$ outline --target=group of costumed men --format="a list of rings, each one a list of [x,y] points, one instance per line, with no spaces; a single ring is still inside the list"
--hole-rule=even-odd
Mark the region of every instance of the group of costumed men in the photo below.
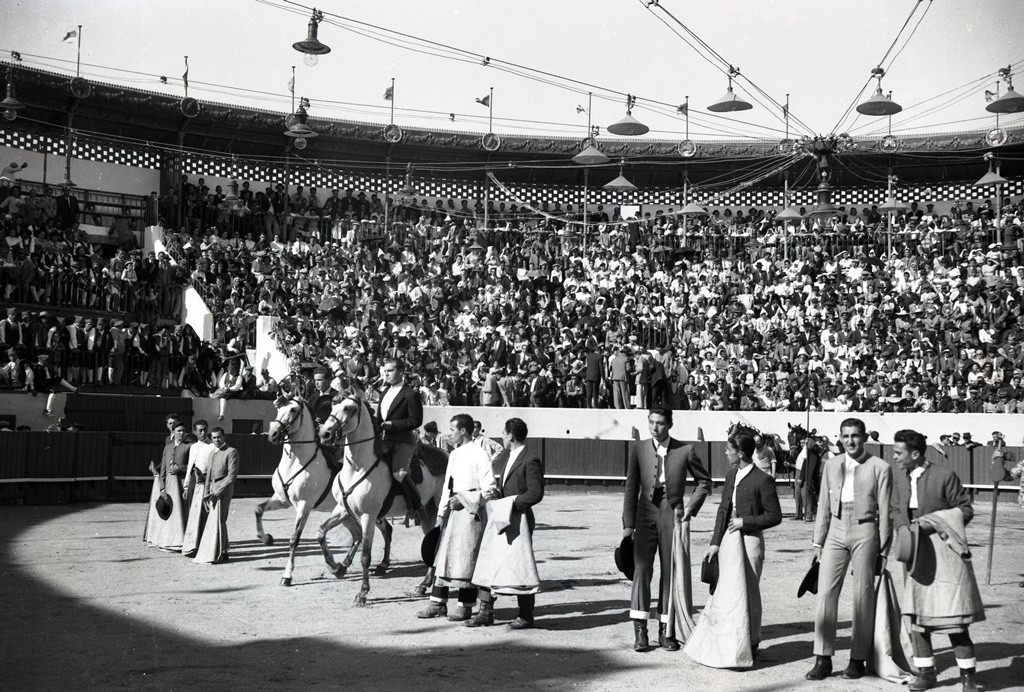
[[[814,618],[814,665],[805,678],[820,681],[832,675],[840,594],[849,570],[853,604],[850,660],[841,677],[858,680],[870,671],[919,691],[938,684],[932,634],[949,636],[965,692],[976,690],[976,658],[968,626],[985,618],[964,528],[973,516],[970,496],[953,470],[926,461],[926,436],[910,429],[896,432],[892,464],[867,453],[864,421],[849,417],[840,426],[841,453],[827,458],[822,472],[813,534],[811,567],[799,590],[817,594]],[[765,556],[764,532],[783,520],[774,479],[754,464],[757,430],[734,425],[725,448],[729,464],[701,577],[712,589],[699,621],[692,620],[689,524],[713,489],[710,474],[691,446],[671,437],[672,410],[653,407],[647,416],[651,437],[629,446],[622,520],[624,529],[615,561],[632,582],[629,616],[633,623],[635,651],[647,651],[655,554],[660,562],[658,646],[669,651],[683,650],[699,664],[722,668],[752,668],[760,642],[762,608],[759,585]],[[502,432],[502,450],[494,456],[483,446],[471,415],[452,416],[446,441],[450,450],[439,506],[434,581],[428,606],[416,614],[421,619],[446,617],[473,627],[494,625],[494,597],[509,594],[518,597],[518,614],[508,627],[521,630],[533,626],[535,597],[540,585],[532,543],[535,520],[532,508],[544,498],[543,461],[528,442],[528,426],[520,418],[508,418]],[[238,467],[238,451],[227,445],[223,430],[196,420],[193,438],[174,413],[167,418],[168,436],[154,481],[145,541],[214,564],[228,559],[227,517]],[[378,409],[385,438],[418,427],[423,417],[417,394],[405,386],[401,365],[389,360],[388,390]],[[913,650],[911,667],[892,624],[900,610]],[[448,600],[453,587],[459,604],[449,613]],[[697,484],[687,500],[685,493],[688,476]],[[813,500],[804,497],[804,512],[810,513]],[[886,565],[904,565],[891,575]]]
[[[227,444],[224,430],[218,426],[211,430],[205,420],[195,420],[192,435],[178,415],[171,413],[166,420],[169,433],[163,449],[159,466],[149,464],[154,477],[145,532],[143,538],[149,545],[168,551],[181,553],[197,562],[215,564],[229,560],[229,540],[227,520],[239,467],[239,452]]]
[[[532,507],[542,500],[544,492],[543,466],[539,456],[527,442],[528,430],[526,423],[518,418],[507,419],[503,429],[503,450],[492,459],[482,446],[474,443],[474,421],[468,414],[458,414],[451,419],[448,441],[454,448],[449,454],[437,522],[440,532],[434,561],[435,577],[428,607],[417,613],[418,618],[446,618],[473,627],[494,625],[494,602],[497,595],[513,595],[518,597],[518,615],[508,626],[512,629],[525,629],[533,626],[535,597],[540,585],[532,544],[535,522]],[[458,589],[458,604],[450,613],[447,606],[450,591]],[[479,608],[473,612],[479,596]]]
[[[835,646],[839,595],[852,567],[852,640],[850,660],[841,677],[858,680],[870,671],[920,692],[938,684],[932,634],[947,634],[953,648],[963,691],[977,690],[975,652],[968,626],[985,618],[964,527],[974,517],[970,497],[954,471],[926,461],[927,437],[911,429],[896,432],[892,464],[865,451],[866,429],[862,420],[850,418],[840,424],[841,452],[825,460],[813,535],[811,567],[799,590],[817,594],[814,622],[814,665],[805,678],[816,681],[830,677]],[[711,478],[692,447],[670,437],[672,410],[656,407],[647,415],[651,438],[635,442],[630,446],[623,512],[624,535],[615,559],[633,583],[629,615],[634,624],[634,650],[649,650],[648,625],[655,551],[659,557],[661,577],[658,602],[659,646],[672,652],[681,648],[698,663],[719,668],[752,668],[760,645],[761,605],[759,582],[765,554],[763,532],[781,523],[782,517],[774,479],[753,463],[757,430],[734,425],[725,452],[731,467],[726,476],[710,546],[701,567],[702,580],[711,584],[711,594],[698,622],[692,622],[688,524],[711,491]],[[911,667],[899,641],[900,609],[913,651]],[[684,496],[688,475],[697,483],[688,500]],[[904,565],[890,574],[887,564]]]

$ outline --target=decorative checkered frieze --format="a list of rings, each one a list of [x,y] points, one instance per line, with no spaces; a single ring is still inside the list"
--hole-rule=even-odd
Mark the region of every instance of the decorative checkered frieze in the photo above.
[[[161,155],[159,151],[127,146],[112,145],[76,135],[72,148],[72,156],[77,159],[157,170],[161,168]],[[0,143],[9,147],[53,155],[62,156],[66,155],[66,139],[36,134],[4,130],[0,130]]]

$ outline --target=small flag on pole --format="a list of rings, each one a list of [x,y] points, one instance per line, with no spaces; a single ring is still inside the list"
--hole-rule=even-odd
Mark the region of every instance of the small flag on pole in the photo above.
[[[187,91],[188,85],[188,79],[189,69],[186,62],[186,69],[182,76],[184,87]]]
[[[77,29],[68,31],[62,40],[64,42],[72,42],[72,40],[77,38],[78,34]]]
[[[688,105],[686,104],[682,104],[677,107],[677,111],[676,112],[680,114],[686,114],[688,111]]]
[[[455,113],[450,113],[449,116],[450,121],[453,122],[457,119],[456,118]]]
[[[782,110],[783,117],[786,118],[789,116],[789,106],[787,105],[783,105]]]
[[[986,102],[990,102],[994,100],[996,98],[996,94],[994,92],[987,90],[986,89],[984,93]]]
[[[488,95],[481,98],[477,98],[475,99],[477,103],[485,107],[490,107],[490,96]]]
[[[288,80],[287,87],[290,93],[294,95],[295,82],[294,75]]]
[[[580,105],[577,105],[576,110],[577,114],[585,113],[587,112],[585,108]]]
[[[393,100],[394,96],[394,87],[389,85],[384,92],[383,99],[389,101]]]

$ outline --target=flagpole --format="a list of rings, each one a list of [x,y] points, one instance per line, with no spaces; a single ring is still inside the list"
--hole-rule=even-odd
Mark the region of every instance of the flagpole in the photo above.
[[[391,77],[391,97],[390,101],[391,105],[390,110],[390,120],[391,124],[394,124],[394,108],[395,96],[394,92],[395,84],[395,78]]]
[[[485,173],[484,226],[485,233],[489,226],[489,198],[490,180],[485,169]],[[489,115],[488,133],[493,133],[493,96],[494,88],[490,86],[488,99]],[[487,158],[490,159],[489,153]]]
[[[183,78],[184,88],[184,95],[186,99],[188,96],[188,73],[189,69],[188,62],[188,55],[184,55],[184,60],[186,68]]]
[[[291,90],[291,112],[295,112],[295,101],[294,97],[295,91],[295,66],[291,66],[292,75],[290,92]]]
[[[78,51],[76,65],[76,77],[80,77],[80,65],[81,53],[82,31],[82,25],[78,25],[78,32],[77,36],[78,40]]]
[[[583,242],[582,247],[584,255],[586,255],[588,235],[588,211],[587,207],[588,197],[589,171],[589,167],[585,166],[584,171],[583,210]],[[588,118],[587,137],[588,141],[592,135],[592,92],[588,92],[588,105],[587,112]]]

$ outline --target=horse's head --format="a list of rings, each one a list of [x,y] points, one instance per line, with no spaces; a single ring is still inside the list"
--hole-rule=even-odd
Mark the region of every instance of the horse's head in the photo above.
[[[801,425],[788,424],[789,429],[788,434],[788,443],[790,448],[793,449],[799,447],[803,441],[808,437],[808,431]]]
[[[275,401],[278,410],[276,418],[269,423],[268,438],[271,444],[281,444],[286,437],[297,434],[306,414],[304,403],[299,399],[288,397]]]
[[[356,394],[350,393],[344,395],[343,399],[332,407],[330,413],[320,428],[319,434],[321,445],[332,446],[336,444],[339,437],[346,436],[353,432],[360,424],[365,407],[361,398]]]

